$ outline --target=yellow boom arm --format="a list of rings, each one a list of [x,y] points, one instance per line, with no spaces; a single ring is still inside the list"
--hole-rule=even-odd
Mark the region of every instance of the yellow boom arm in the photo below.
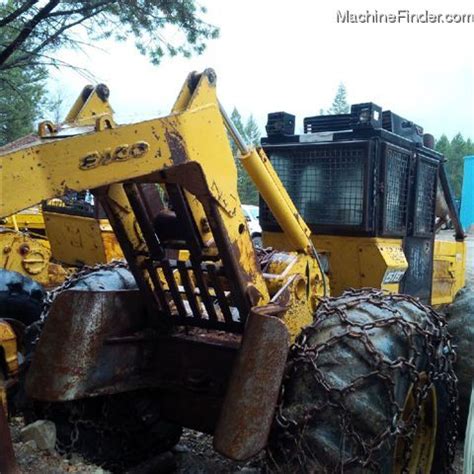
[[[40,132],[35,142],[6,149],[0,157],[0,217],[10,215],[44,200],[63,195],[69,191],[96,190],[116,232],[124,235],[131,246],[128,253],[135,256],[138,265],[144,264],[137,255],[148,229],[137,230],[131,200],[139,204],[144,199],[134,186],[138,183],[159,183],[169,191],[175,186],[181,186],[195,227],[210,256],[213,251],[213,239],[219,239],[236,258],[233,265],[240,276],[240,282],[252,304],[266,304],[270,298],[261,272],[258,267],[237,191],[237,173],[228,137],[227,128],[241,149],[243,163],[295,250],[310,255],[314,249],[310,239],[310,231],[296,209],[264,153],[247,148],[220,107],[216,94],[216,75],[210,68],[200,75],[190,74],[169,116],[135,124],[115,126],[107,100],[108,93],[96,91],[77,100],[68,116],[67,127],[59,128],[48,122],[40,124]],[[211,227],[216,226],[225,230],[219,238]]]

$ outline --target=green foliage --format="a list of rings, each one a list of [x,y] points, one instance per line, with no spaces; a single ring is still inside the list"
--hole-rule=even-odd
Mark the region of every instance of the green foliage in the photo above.
[[[454,194],[455,194],[458,199],[461,195],[463,175],[463,158],[468,155],[474,155],[474,143],[470,138],[465,140],[459,132],[451,141],[443,134],[436,143],[435,149],[446,157],[446,168]]]
[[[261,135],[260,130],[253,116],[254,115],[250,115],[248,119],[244,128],[244,134],[249,144],[256,146],[260,146],[260,141]]]
[[[15,140],[32,132],[41,112],[42,108],[46,105],[44,98],[45,94],[45,82],[47,75],[45,68],[39,65],[32,65],[19,68],[0,70],[0,146]],[[17,31],[12,28],[18,24],[14,18],[10,23],[10,28],[4,26],[0,28],[0,45],[14,40]],[[5,22],[13,7],[14,2],[8,1],[0,5],[0,25]],[[14,52],[11,57],[15,60],[18,53]],[[29,44],[29,39],[24,44]]]
[[[347,92],[344,84],[341,82],[338,87],[336,95],[333,101],[332,105],[328,111],[328,114],[334,115],[337,114],[342,114],[349,113],[350,109],[350,105],[347,101]]]
[[[239,158],[239,152],[232,139],[230,140],[233,153],[237,168],[238,176],[238,191],[241,202],[244,204],[258,205],[259,199],[259,194],[253,182],[243,167]],[[244,125],[243,118],[235,106],[230,117],[235,126],[247,143],[255,146],[259,145],[261,136],[259,128],[253,116],[251,114]]]
[[[202,17],[207,10],[194,0],[148,0],[132,1],[110,0],[20,0],[7,0],[0,7],[0,70],[34,64],[61,66],[63,63],[51,56],[52,52],[65,47],[80,49],[88,42],[109,38],[122,41],[132,36],[139,51],[148,56],[153,64],[158,64],[164,56],[182,55],[186,57],[204,52],[207,40],[216,38],[219,32],[217,28],[204,21]]]
[[[45,89],[44,82],[46,75],[45,71],[40,68],[27,68],[23,69],[13,69],[9,71],[2,72],[0,76],[0,146],[26,135],[33,131],[35,121],[38,119],[42,106],[45,105],[44,100]]]

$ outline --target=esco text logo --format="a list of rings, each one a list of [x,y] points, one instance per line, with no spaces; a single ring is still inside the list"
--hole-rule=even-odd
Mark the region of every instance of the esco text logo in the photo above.
[[[132,159],[140,158],[148,152],[149,148],[149,144],[143,141],[139,141],[130,145],[126,144],[120,145],[113,149],[109,148],[102,151],[94,151],[89,153],[80,159],[79,169],[87,170],[117,162],[123,162]]]

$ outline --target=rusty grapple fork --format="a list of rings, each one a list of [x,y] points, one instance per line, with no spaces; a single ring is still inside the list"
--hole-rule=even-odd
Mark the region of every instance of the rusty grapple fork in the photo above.
[[[144,258],[131,243],[123,226],[123,221],[106,190],[99,190],[97,194],[108,215],[132,271],[143,294],[147,296],[147,306],[151,311],[150,323],[156,325],[156,314],[160,315],[161,321],[173,325],[182,325],[221,330],[243,334],[242,341],[233,369],[216,428],[214,442],[216,450],[233,459],[246,459],[261,450],[266,443],[274,413],[289,346],[289,334],[285,325],[275,314],[282,309],[271,305],[257,306],[261,297],[249,281],[239,262],[237,243],[232,243],[218,208],[219,204],[213,197],[202,167],[198,162],[186,160],[182,148],[175,144],[173,166],[154,174],[125,183],[123,187],[148,252]],[[217,252],[211,255],[204,244],[189,202],[190,197],[197,199],[205,212],[205,220],[211,230]],[[165,188],[179,228],[179,236],[165,235],[168,229],[160,228],[160,224],[173,227],[172,223],[160,221],[160,200],[156,189],[158,183]],[[176,249],[189,251],[189,259],[185,261],[169,257],[176,254]],[[199,83],[189,84],[191,98],[199,87]],[[212,82],[213,76],[208,72],[205,79]],[[175,274],[179,275],[180,287],[176,281]],[[255,260],[255,254],[244,257]]]
[[[217,208],[217,202],[213,199],[201,166],[194,162],[183,162],[147,178],[148,185],[137,179],[123,186],[149,253],[145,259],[138,261],[136,253],[121,225],[123,221],[116,213],[116,208],[106,192],[98,193],[141,290],[148,298],[147,306],[152,309],[154,315],[160,314],[161,322],[243,333],[242,344],[239,350],[216,428],[214,442],[216,449],[226,456],[236,459],[246,459],[265,447],[272,420],[288,350],[289,338],[285,325],[264,308],[252,311],[251,307],[258,302],[256,294],[249,292],[238,260]],[[160,229],[159,214],[159,197],[149,187],[154,180],[165,186],[170,202],[180,226],[179,240],[171,238],[166,242],[159,238],[167,229]],[[218,252],[211,257],[203,252],[204,246],[186,197],[186,192],[198,199],[204,209]],[[169,258],[175,250],[189,251],[189,261],[183,261]],[[182,289],[176,284],[175,271],[179,274]],[[152,315],[152,324],[157,324]]]
[[[127,126],[95,132],[119,141],[128,132],[135,141],[131,160],[109,165],[109,179],[91,190],[104,208],[139,288],[140,294],[81,294],[76,290],[61,294],[52,306],[26,382],[31,395],[41,400],[68,400],[150,387],[157,388],[163,418],[213,434],[216,449],[230,458],[243,460],[260,451],[266,444],[278,396],[289,347],[289,331],[280,316],[286,309],[270,303],[269,291],[259,266],[237,193],[237,173],[221,111],[215,94],[215,72],[208,70],[202,74],[190,76],[178,99],[170,116],[132,128]],[[96,166],[97,157],[109,153],[99,148],[82,157],[81,173],[103,176]],[[262,169],[268,194],[272,195],[274,178]],[[208,337],[220,332],[227,343],[213,344]],[[164,209],[158,188],[165,189],[170,208]],[[205,388],[199,381],[206,370],[210,381]],[[117,160],[122,160],[123,144],[116,148]],[[259,162],[260,158],[254,153],[246,159]],[[290,208],[286,216],[298,222]],[[91,147],[103,143],[97,139]],[[93,336],[87,336],[94,326]],[[137,304],[132,308],[132,297]],[[61,317],[67,311],[69,318]],[[176,327],[188,328],[183,332]]]
[[[160,211],[151,205],[150,189],[146,183],[128,183],[124,187],[144,239],[150,253],[145,262],[137,263],[134,252],[125,254],[142,292],[150,298],[148,307],[157,308],[162,320],[169,323],[242,333],[242,342],[235,361],[214,435],[214,443],[216,450],[233,459],[244,460],[260,451],[266,444],[279,392],[289,346],[289,334],[285,325],[277,316],[283,309],[275,305],[254,306],[256,296],[246,289],[236,255],[216,208],[217,203],[212,199],[200,167],[196,162],[178,165],[159,175],[162,185],[164,179],[170,201],[180,226],[182,240],[170,240],[169,244],[159,240],[160,229],[153,225]],[[209,261],[209,256],[203,253],[203,245],[185,197],[185,190],[197,197],[203,206],[219,252]],[[127,250],[131,247],[120,227],[120,222],[115,219],[113,205],[104,194],[99,194],[123,248]],[[169,258],[177,249],[189,251],[189,260],[185,262]],[[175,277],[176,271],[179,275],[182,288],[178,287]],[[157,276],[157,269],[161,270],[163,281]],[[154,195],[154,203],[159,200]]]

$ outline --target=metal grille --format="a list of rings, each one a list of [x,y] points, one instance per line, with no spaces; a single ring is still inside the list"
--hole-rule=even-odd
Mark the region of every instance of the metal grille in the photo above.
[[[155,292],[162,310],[162,316],[167,319],[173,324],[225,330],[232,332],[242,332],[243,324],[239,310],[234,302],[231,292],[225,289],[221,280],[226,277],[221,266],[211,263],[197,265],[190,261],[164,260],[154,264],[149,262],[147,266],[148,273],[153,283]],[[176,283],[175,274],[178,270],[181,281],[181,286]],[[159,267],[165,279],[164,283],[157,273]]]
[[[393,148],[387,148],[385,156],[385,198],[384,221],[384,233],[391,234],[403,235],[406,229],[406,223],[408,200],[408,191],[409,165],[410,155]]]
[[[367,155],[366,147],[343,146],[333,147],[321,147],[311,150],[293,150],[275,151],[270,154],[270,158],[275,169],[296,206],[307,223],[317,225],[332,225],[359,226],[363,224],[364,212],[364,198],[365,166]],[[274,222],[265,206],[261,217],[264,224]]]
[[[434,229],[435,217],[437,174],[437,164],[420,159],[417,179],[416,200],[414,229],[415,235],[425,235],[433,233]]]
[[[219,254],[211,257],[203,253],[204,247],[196,228],[183,187],[177,184],[166,183],[166,191],[169,201],[173,208],[174,214],[160,212],[156,187],[146,186],[151,183],[129,182],[122,184],[142,237],[140,244],[132,248],[132,243],[117,215],[111,199],[106,195],[100,195],[101,201],[117,236],[139,288],[142,292],[150,314],[158,316],[155,324],[189,326],[220,330],[237,333],[242,333],[249,312],[250,302],[238,273],[240,268],[231,248],[217,209],[217,201],[210,200],[206,214]],[[177,251],[184,249],[190,253],[187,261],[176,259]],[[166,227],[179,227],[179,231],[164,232]]]

